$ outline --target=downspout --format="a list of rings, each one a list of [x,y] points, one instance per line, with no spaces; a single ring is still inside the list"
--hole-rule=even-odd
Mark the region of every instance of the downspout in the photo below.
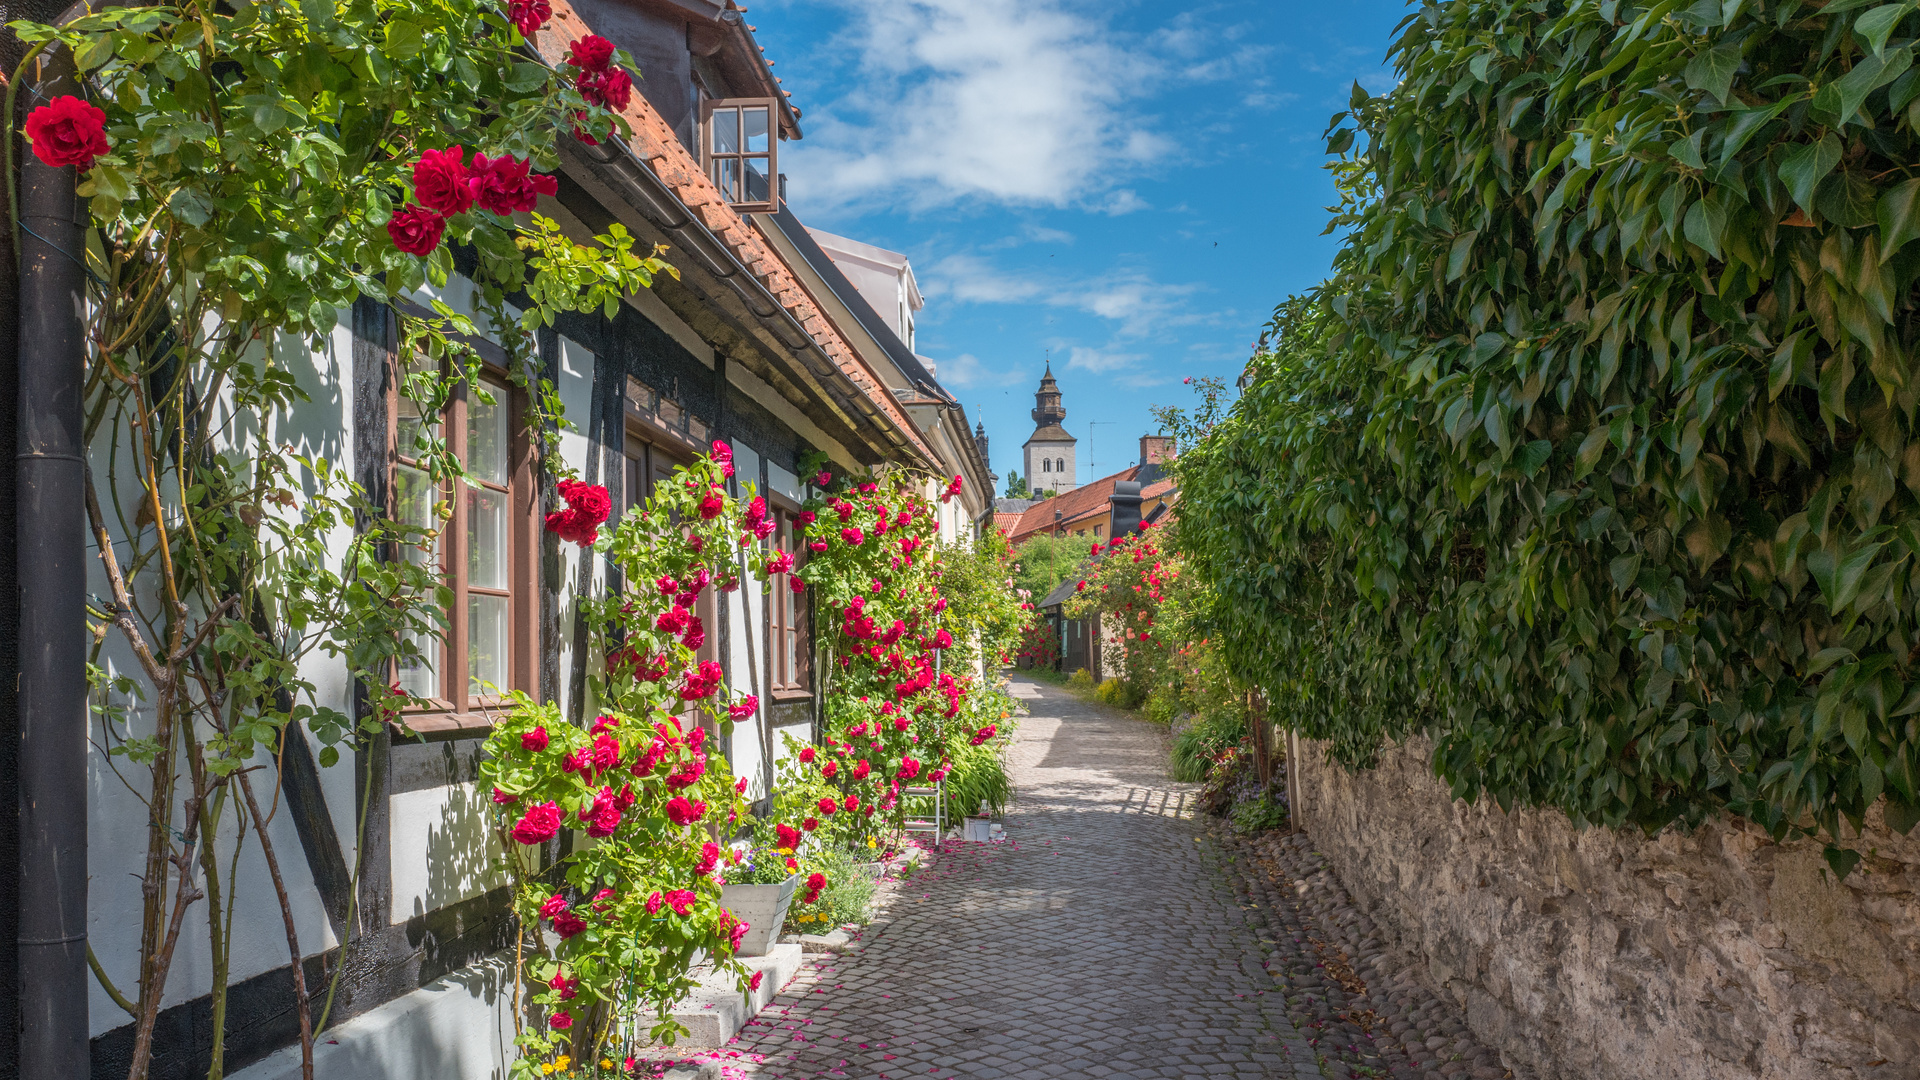
[[[73,167],[51,168],[29,153],[21,153],[16,547],[20,581],[19,772],[19,875],[33,887],[21,889],[18,909],[19,1075],[23,1077],[83,1077],[90,1074],[87,943],[87,850],[88,804],[85,533],[82,431],[84,239],[85,204],[76,196]],[[27,108],[77,91],[71,56],[62,48],[43,53]]]

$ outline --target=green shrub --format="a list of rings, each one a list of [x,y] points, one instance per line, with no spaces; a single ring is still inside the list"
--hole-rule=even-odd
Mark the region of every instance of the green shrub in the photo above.
[[[1236,712],[1222,711],[1198,717],[1174,736],[1170,757],[1169,774],[1174,780],[1192,783],[1205,780],[1216,761],[1222,754],[1238,745],[1247,734],[1244,716]]]
[[[1074,671],[1069,678],[1067,684],[1072,689],[1078,691],[1090,691],[1094,689],[1094,681],[1089,670],[1083,667]]]
[[[956,818],[974,813],[984,800],[991,814],[1000,816],[1012,800],[1013,786],[1004,762],[1004,750],[1010,730],[1002,720],[1002,733],[980,746],[964,746],[955,751],[950,759],[950,770],[944,783],[949,816]]]
[[[1123,680],[1110,678],[1098,684],[1094,692],[1095,699],[1104,704],[1125,707],[1126,688]]]
[[[805,864],[826,874],[829,883],[816,904],[802,906],[797,895],[788,917],[789,927],[803,933],[823,933],[846,924],[864,924],[871,916],[872,901],[877,889],[878,877],[874,870],[875,850],[836,848],[809,855]]]
[[[1164,686],[1155,688],[1147,697],[1144,706],[1146,718],[1156,723],[1170,724],[1180,715],[1182,703],[1176,689]]]
[[[1287,809],[1284,803],[1268,794],[1263,794],[1256,798],[1235,804],[1229,814],[1229,821],[1236,832],[1249,835],[1274,829],[1286,823]]]

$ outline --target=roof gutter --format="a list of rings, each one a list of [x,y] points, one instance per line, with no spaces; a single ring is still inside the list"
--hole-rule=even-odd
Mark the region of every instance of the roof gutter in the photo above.
[[[569,148],[650,221],[677,241],[679,247],[697,261],[700,268],[732,289],[753,316],[783,344],[793,350],[813,376],[840,392],[832,395],[847,412],[857,414],[871,426],[892,451],[926,465],[923,454],[886,417],[851,377],[828,355],[799,322],[675,194],[622,140],[610,140],[594,148],[579,143]]]

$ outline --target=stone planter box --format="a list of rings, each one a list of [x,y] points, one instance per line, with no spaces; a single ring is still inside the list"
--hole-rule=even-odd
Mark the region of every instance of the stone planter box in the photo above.
[[[743,957],[765,956],[776,941],[793,899],[799,877],[797,873],[777,884],[723,884],[722,906],[749,923],[749,928],[736,955]]]

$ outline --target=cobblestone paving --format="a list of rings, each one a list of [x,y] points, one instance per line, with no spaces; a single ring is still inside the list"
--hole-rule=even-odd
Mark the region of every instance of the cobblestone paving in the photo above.
[[[1163,730],[1047,686],[1014,684],[1031,705],[1009,757],[1019,795],[1002,844],[948,845],[920,875],[908,880],[851,952],[810,966],[720,1057],[731,1074],[786,1080],[952,1077],[1057,1080],[1202,1077],[1323,1080],[1317,1052],[1289,1023],[1284,1002],[1266,971],[1259,931],[1229,884],[1191,809],[1194,788],[1167,780]]]

